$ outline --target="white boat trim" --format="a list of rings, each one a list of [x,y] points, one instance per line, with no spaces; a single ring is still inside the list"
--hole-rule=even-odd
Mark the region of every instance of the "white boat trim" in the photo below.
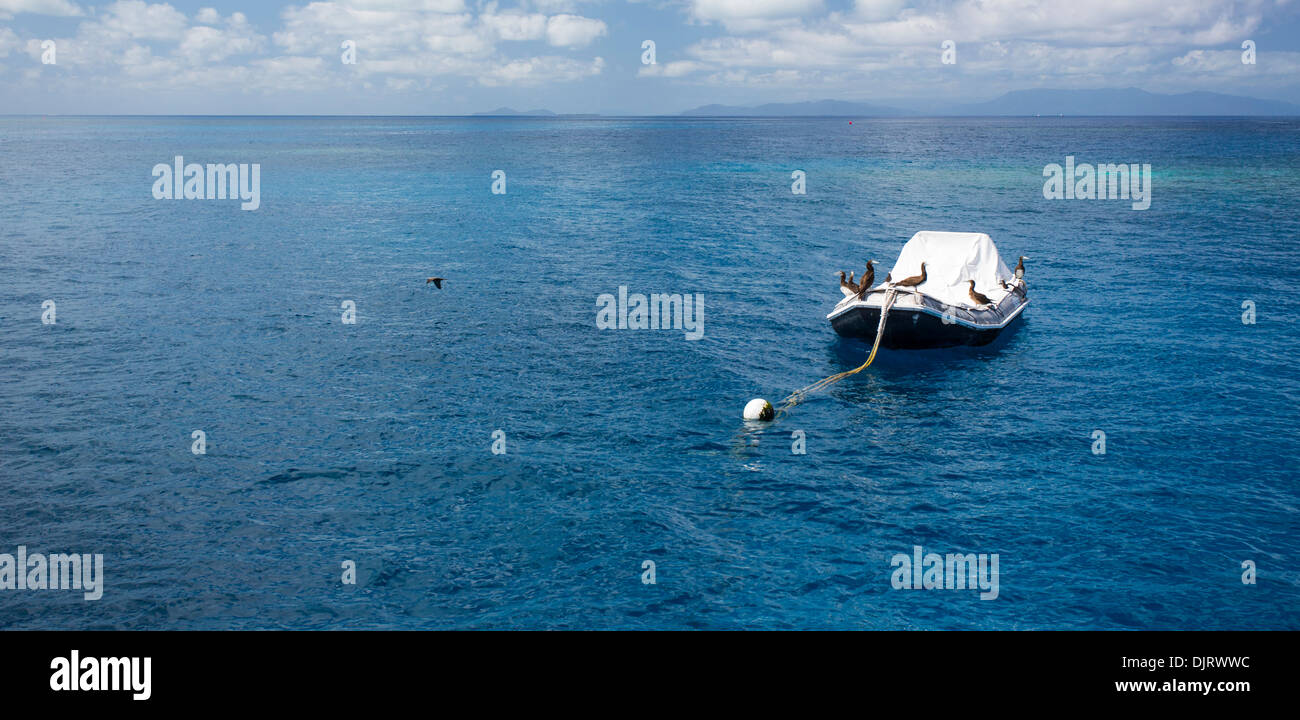
[[[954,315],[949,317],[949,323],[959,325],[977,330],[987,330],[1004,328],[1022,312],[1029,303],[1029,299],[1025,296],[1022,301],[1000,324],[976,324]],[[857,308],[880,309],[880,305],[871,303],[864,299],[855,301],[834,310],[826,316],[829,321],[837,317]],[[946,314],[923,304],[915,306],[902,306],[896,305],[891,309],[891,313],[908,312],[919,312],[927,314],[943,319]]]

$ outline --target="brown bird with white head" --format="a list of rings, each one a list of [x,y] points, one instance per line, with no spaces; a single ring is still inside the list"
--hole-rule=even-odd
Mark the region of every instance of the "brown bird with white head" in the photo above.
[[[853,293],[856,293],[858,289],[856,283],[852,282],[851,273],[848,280],[844,271],[839,271],[840,287]]]

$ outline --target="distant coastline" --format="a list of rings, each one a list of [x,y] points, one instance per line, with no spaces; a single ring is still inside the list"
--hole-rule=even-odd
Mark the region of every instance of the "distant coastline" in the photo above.
[[[946,112],[942,108],[925,111],[869,103],[828,100],[793,103],[777,103],[754,106],[707,105],[683,111],[682,116],[773,117],[821,116],[826,117],[904,117],[1071,116],[1220,116],[1229,117],[1252,116],[1300,116],[1300,105],[1287,102],[1208,92],[1169,94],[1154,93],[1135,88],[1121,89],[1068,90],[1050,89],[1016,90],[986,102],[957,104]]]
[[[473,113],[467,116],[448,116],[452,117],[523,117],[554,118],[572,118],[601,117],[601,115],[592,113],[557,113],[544,109],[538,109],[527,111],[518,111],[508,107],[502,107],[492,111]]]
[[[1069,116],[1074,117],[1231,117],[1300,115],[1300,105],[1283,101],[1207,92],[1171,94],[1154,93],[1137,88],[1076,90],[1032,89],[1011,91],[987,102],[937,105],[932,102],[914,101],[915,106],[907,108],[908,102],[889,104],[828,99],[811,101],[741,105],[708,104],[672,114],[645,117],[995,117]],[[544,109],[521,111],[503,107],[492,111],[473,113],[471,117],[535,117],[552,118],[575,117],[639,117],[634,115],[560,114]]]
[[[245,114],[241,115],[99,114],[74,115],[41,113],[25,114],[0,114],[0,117],[394,117],[534,119],[543,120],[565,119],[670,118],[793,118],[800,117],[853,118],[1041,117],[1300,117],[1300,105],[1284,101],[1208,92],[1169,94],[1154,93],[1136,88],[1078,90],[1040,89],[1011,91],[986,102],[941,104],[936,101],[894,101],[890,104],[829,99],[812,101],[739,105],[709,104],[673,113],[651,115],[586,113],[559,113],[542,108],[521,111],[510,107],[466,114],[363,114],[315,115]]]

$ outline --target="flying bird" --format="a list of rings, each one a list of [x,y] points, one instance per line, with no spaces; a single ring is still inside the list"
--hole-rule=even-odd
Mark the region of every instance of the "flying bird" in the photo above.
[[[978,305],[992,305],[992,304],[989,298],[975,290],[975,280],[969,280],[969,297]]]
[[[925,282],[927,278],[926,269],[926,263],[922,262],[921,265],[921,275],[909,277],[895,284],[901,287],[916,287]]]
[[[434,284],[436,288],[441,289],[444,278],[440,277],[429,277],[426,281],[426,285],[430,283]]]

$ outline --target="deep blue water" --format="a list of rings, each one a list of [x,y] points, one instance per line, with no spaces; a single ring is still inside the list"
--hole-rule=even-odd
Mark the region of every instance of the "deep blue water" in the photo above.
[[[0,628],[1300,628],[1300,482],[1296,481],[1300,338],[1300,121],[1293,119],[622,119],[0,118],[0,550],[104,553],[105,597],[86,603],[77,592],[0,590]],[[836,338],[824,316],[840,296],[832,272],[894,257],[920,229],[988,232],[1006,258],[1027,254],[1031,305],[1019,330],[985,349],[883,352],[873,365],[761,429],[739,419],[748,398],[771,399],[862,362],[868,347]],[[1150,162],[1155,180],[1150,210],[1133,212],[1126,201],[1045,201],[1042,168],[1072,154],[1081,162]],[[196,163],[261,163],[261,209],[244,213],[236,202],[153,200],[151,168],[179,154]],[[890,558],[917,545],[928,551],[1000,554],[999,599],[982,602],[973,591],[892,589]],[[679,331],[598,330],[597,295],[630,291],[702,294],[705,338],[688,342]],[[207,432],[207,455],[190,453],[192,430]],[[357,585],[340,583],[342,561],[358,563]],[[494,169],[507,172],[507,194],[490,193]],[[807,171],[807,195],[790,192],[795,169]],[[806,432],[807,455],[791,454],[792,431]],[[358,323],[342,324],[341,302],[356,301]],[[44,300],[56,301],[56,325],[41,324]],[[657,584],[642,584],[642,561],[655,561]],[[1257,563],[1258,584],[1242,584],[1245,560]],[[506,454],[491,453],[494,430],[506,432]],[[1256,303],[1257,324],[1242,324],[1244,300]],[[1091,452],[1096,429],[1107,433],[1107,454]]]

